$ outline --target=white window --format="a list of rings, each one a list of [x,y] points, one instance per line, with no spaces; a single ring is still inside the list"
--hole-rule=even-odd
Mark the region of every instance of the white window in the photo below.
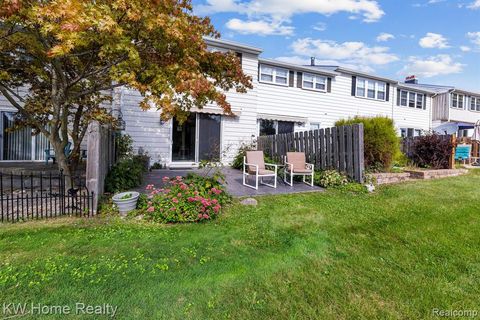
[[[470,97],[470,110],[473,111],[480,111],[480,97]]]
[[[326,91],[327,78],[323,76],[316,75],[307,73],[304,73],[303,78],[302,87],[303,89],[307,89],[319,91]]]
[[[415,108],[416,96],[416,94],[412,92],[409,92],[409,101],[408,106],[411,108]]]
[[[401,90],[400,92],[399,103],[400,106],[404,106],[412,108],[423,109],[425,108],[424,94],[413,92]]]
[[[260,68],[260,81],[263,82],[270,83],[287,86],[288,85],[289,75],[289,70],[287,69],[280,68],[263,65],[261,65]]]
[[[417,92],[417,99],[416,108],[419,109],[423,109],[424,107],[424,95],[422,94],[418,94]]]
[[[451,107],[454,108],[460,109],[464,109],[464,95],[453,93],[451,95]]]
[[[404,107],[408,106],[408,92],[406,91],[401,91],[400,104],[402,106],[406,106]]]
[[[360,97],[365,97],[365,87],[366,81],[362,79],[358,79],[357,82],[356,95]]]
[[[403,138],[410,137],[417,137],[422,135],[422,130],[413,128],[402,128],[400,129],[401,133],[401,137]]]
[[[356,96],[384,101],[386,100],[387,86],[385,82],[381,82],[369,79],[358,78],[356,86]]]
[[[310,123],[310,130],[319,130],[321,127],[321,123]]]

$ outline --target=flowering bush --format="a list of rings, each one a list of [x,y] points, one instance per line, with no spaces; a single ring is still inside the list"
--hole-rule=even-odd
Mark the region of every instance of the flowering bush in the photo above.
[[[343,186],[348,184],[348,179],[345,175],[338,172],[339,171],[331,170],[327,170],[325,171],[316,171],[315,176],[314,183],[319,186],[326,188]]]
[[[223,206],[230,200],[230,196],[226,193],[222,185],[215,178],[204,177],[197,175],[190,175],[185,179],[180,176],[173,178],[163,177],[163,188],[157,188],[153,185],[147,185],[148,197],[140,205],[141,210],[146,217],[154,221],[165,223],[188,222],[198,222],[213,219],[219,214]]]

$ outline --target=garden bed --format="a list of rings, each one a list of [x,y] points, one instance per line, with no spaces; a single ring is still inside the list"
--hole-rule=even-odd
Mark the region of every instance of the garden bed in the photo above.
[[[375,180],[377,185],[390,184],[399,183],[411,180],[411,176],[410,173],[406,172],[401,172],[403,173],[375,173],[371,175],[373,176]]]

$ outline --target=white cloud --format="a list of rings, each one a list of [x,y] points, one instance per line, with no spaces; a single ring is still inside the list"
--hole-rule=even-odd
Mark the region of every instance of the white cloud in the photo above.
[[[379,34],[376,39],[377,42],[385,42],[390,40],[395,39],[395,36],[391,34],[387,33],[384,32]]]
[[[463,52],[467,52],[471,51],[471,48],[467,46],[460,46],[460,50]]]
[[[478,32],[468,32],[467,34],[467,38],[469,38],[471,42],[475,45],[480,48],[480,31]]]
[[[241,34],[254,34],[263,36],[270,35],[286,35],[284,36],[293,35],[294,27],[284,25],[280,22],[259,20],[255,21],[250,20],[248,21],[244,21],[236,18],[228,21],[226,27],[231,30],[235,31]]]
[[[454,74],[462,72],[465,65],[454,61],[449,55],[443,54],[438,55],[426,58],[420,57],[410,57],[407,64],[400,73],[403,74],[414,74],[418,76],[427,78],[442,75]]]
[[[475,2],[471,3],[468,7],[468,8],[473,9],[480,9],[480,0],[476,0]]]
[[[421,38],[419,42],[419,45],[424,48],[433,48],[444,49],[449,48],[448,41],[443,35],[429,32],[430,33],[427,33],[425,37]]]
[[[313,13],[328,15],[344,12],[363,17],[363,21],[368,22],[375,22],[381,19],[384,14],[385,14],[376,0],[297,0],[293,1],[275,0],[206,0],[206,4],[195,6],[196,13],[201,14],[210,14],[222,12],[233,12],[247,15],[250,17],[261,17],[268,16],[275,19],[283,20],[288,19],[296,14]]]
[[[377,46],[371,47],[362,42],[349,42],[339,43],[328,40],[305,38],[296,40],[292,45],[293,52],[298,56],[311,57],[316,57],[320,59],[340,61],[345,64],[368,66],[373,65],[384,65],[399,60],[399,59],[396,55],[389,52],[389,48]]]
[[[327,27],[326,23],[320,22],[312,26],[313,29],[321,32],[325,31],[327,28]]]

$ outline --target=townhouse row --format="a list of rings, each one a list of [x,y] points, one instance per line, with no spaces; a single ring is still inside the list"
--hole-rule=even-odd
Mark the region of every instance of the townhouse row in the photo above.
[[[457,132],[466,136],[480,118],[480,94],[451,87],[418,84],[414,78],[404,83],[395,80],[337,66],[320,66],[315,64],[315,58],[308,67],[261,58],[262,49],[234,42],[215,39],[205,39],[210,50],[233,51],[240,57],[244,72],[252,78],[253,88],[246,93],[227,92],[227,98],[232,107],[233,116],[224,115],[221,109],[213,104],[200,109],[194,109],[187,121],[181,124],[174,119],[163,123],[160,118],[160,110],[143,111],[138,107],[142,98],[138,92],[127,88],[117,88],[114,93],[113,107],[119,111],[125,123],[125,132],[133,138],[135,151],[147,152],[153,161],[172,167],[184,167],[193,166],[206,159],[219,158],[225,163],[229,163],[241,145],[253,143],[257,136],[263,135],[303,131],[334,126],[336,121],[357,116],[385,116],[393,119],[400,136],[413,136],[432,130],[449,133]],[[33,138],[24,132],[9,133],[7,129],[12,125],[13,110],[0,95],[0,131],[3,135],[0,140],[0,160],[43,160],[42,150],[48,146],[48,141],[39,136]]]

